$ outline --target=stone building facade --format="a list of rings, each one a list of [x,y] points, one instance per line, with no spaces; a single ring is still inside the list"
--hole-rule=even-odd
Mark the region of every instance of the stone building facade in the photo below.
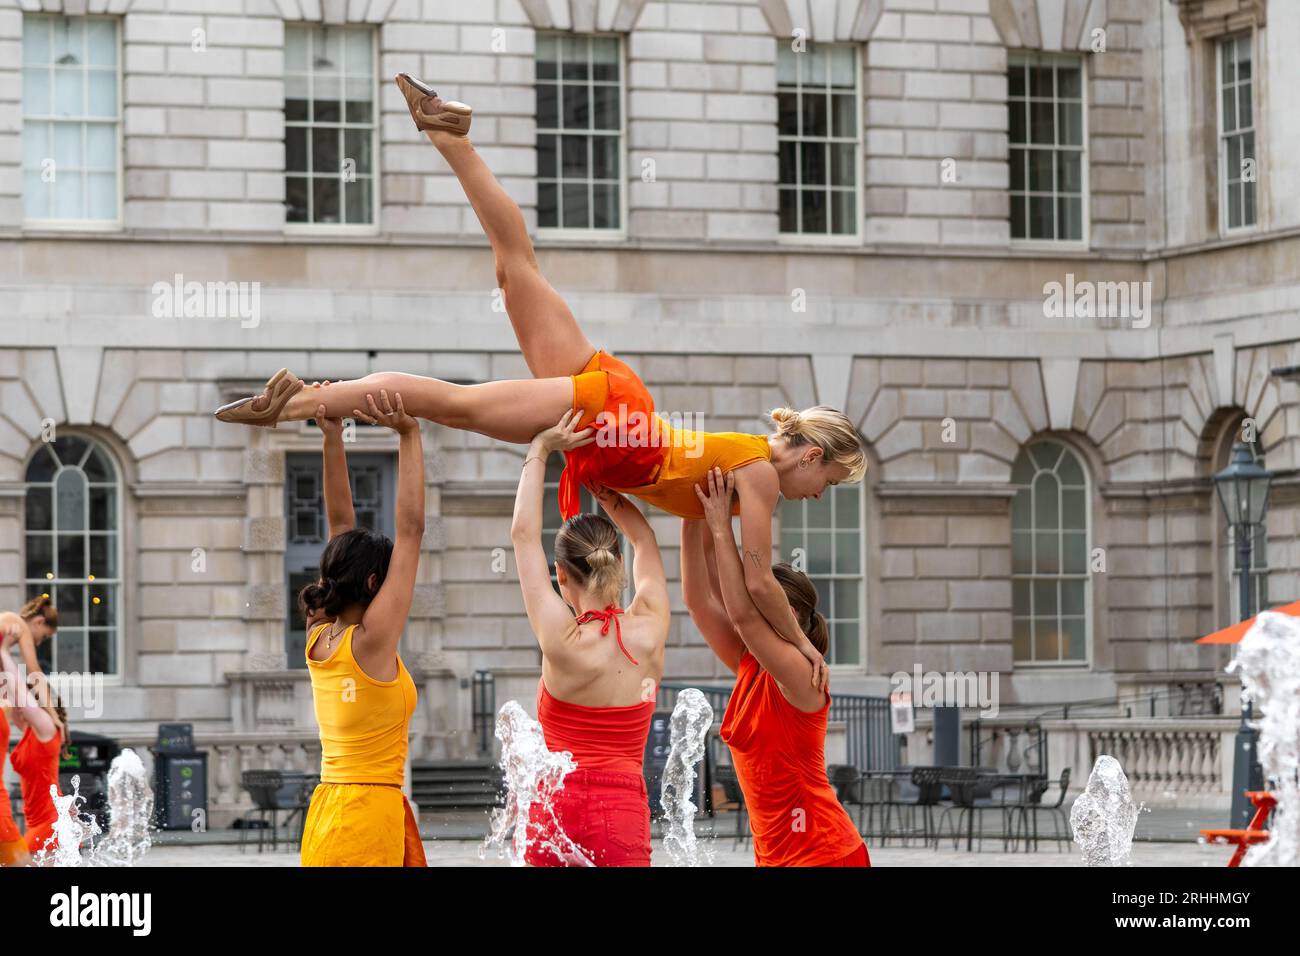
[[[993,671],[1004,705],[1121,698],[1139,688],[1213,683],[1227,656],[1191,641],[1233,619],[1233,570],[1211,478],[1244,428],[1275,477],[1257,592],[1288,601],[1300,590],[1300,384],[1273,371],[1300,365],[1300,113],[1287,107],[1300,7],[1272,0],[2,0],[0,37],[0,607],[13,607],[54,581],[66,610],[57,668],[105,674],[100,729],[129,736],[181,718],[204,734],[311,731],[310,694],[291,620],[292,556],[313,539],[293,505],[311,501],[312,426],[251,430],[214,423],[210,411],[285,365],[309,381],[397,369],[464,383],[528,375],[499,302],[491,254],[453,175],[413,128],[390,75],[409,70],[476,108],[472,137],[536,231],[539,263],[595,341],[639,368],[664,413],[699,416],[709,430],[763,430],[766,408],[828,403],[850,413],[871,451],[866,482],[815,505],[783,505],[777,542],[785,560],[800,547],[834,609],[834,683],[839,692],[882,693],[896,670]],[[523,450],[427,425],[429,527],[415,606],[402,650],[421,687],[415,754],[456,757],[471,750],[471,675],[493,671],[499,696],[531,703],[540,662],[508,559],[510,510]],[[336,36],[375,109],[353,128],[364,157],[338,193],[294,153],[302,127],[300,87],[323,90]],[[612,187],[587,160],[574,181],[546,171],[538,89],[552,77],[613,89],[612,140]],[[724,684],[725,675],[683,613],[676,583],[667,678]],[[257,284],[257,320],[207,307],[172,315],[158,303],[189,282]],[[841,230],[788,227],[821,220],[818,151],[827,142],[847,157],[827,195],[853,213]],[[60,83],[79,66],[53,54],[81,42],[87,91],[117,82],[117,96],[59,111]],[[373,462],[380,522],[392,437],[361,427],[350,453]],[[805,83],[856,119],[851,129],[816,137]],[[854,72],[840,88],[787,54],[842,49]],[[1085,287],[1104,297],[1131,308],[1088,315],[1071,294]],[[677,520],[652,518],[675,579]],[[1051,182],[1033,189],[1035,146],[1052,147]],[[1022,99],[1037,133],[1017,129],[1015,97]],[[1228,168],[1227,157],[1253,160],[1249,178]],[[63,161],[57,136],[82,136]],[[1071,306],[1051,313],[1053,282]],[[89,144],[116,135],[103,160]],[[48,154],[65,172],[43,179]]]

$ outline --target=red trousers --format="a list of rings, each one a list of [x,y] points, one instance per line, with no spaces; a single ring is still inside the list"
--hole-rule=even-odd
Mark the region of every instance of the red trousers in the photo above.
[[[648,795],[643,777],[639,774],[611,771],[577,769],[568,775],[554,802],[554,823],[537,804],[531,810],[526,861],[533,866],[571,866],[543,842],[565,845],[565,836],[597,867],[625,867],[650,866],[651,848]],[[564,835],[555,834],[555,822]]]

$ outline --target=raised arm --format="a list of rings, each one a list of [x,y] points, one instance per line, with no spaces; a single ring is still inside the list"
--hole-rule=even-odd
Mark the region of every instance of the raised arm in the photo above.
[[[798,637],[799,644],[792,643],[776,632],[753,599],[737,550],[731,523],[731,503],[735,480],[733,472],[724,476],[716,467],[708,475],[708,491],[696,486],[696,493],[705,511],[706,519],[714,544],[714,552],[720,589],[728,615],[746,646],[762,667],[788,688],[800,688],[809,683],[820,691],[826,690],[828,675],[824,660],[798,626],[783,590],[777,585],[787,622]]]
[[[394,393],[391,402],[386,391],[381,389],[379,408],[372,396],[367,396],[369,415],[357,410],[353,413],[355,417],[392,428],[399,436],[397,491],[394,544],[385,578],[377,594],[363,615],[359,632],[361,655],[358,659],[364,671],[369,661],[383,672],[395,654],[410,611],[416,579],[425,524],[425,476],[422,441],[418,422],[405,412],[400,393]]]
[[[0,648],[0,668],[3,672],[5,685],[3,697],[6,706],[12,706],[32,728],[37,738],[42,742],[50,740],[56,734],[57,726],[54,720],[41,704],[40,692],[34,693],[27,689],[12,658],[6,650]]]
[[[655,534],[647,519],[637,506],[623,495],[603,487],[593,487],[592,491],[606,513],[622,533],[633,550],[633,578],[635,593],[632,609],[648,613],[661,614],[666,618],[670,612],[666,577],[662,557]]]
[[[17,646],[28,675],[36,674],[45,675],[37,659],[35,641],[27,624],[20,615],[13,612],[2,612],[0,616],[0,645],[9,650]]]
[[[317,409],[316,420],[322,434],[323,493],[328,523],[329,539],[354,528],[356,523],[345,449],[342,437],[343,419],[327,417],[325,407],[322,403]]]
[[[708,645],[727,668],[735,674],[745,648],[740,636],[728,615],[721,596],[712,584],[705,548],[710,533],[705,522],[698,519],[683,519],[681,534],[681,574],[684,603],[693,621]]]
[[[559,639],[576,626],[573,614],[555,589],[550,577],[550,570],[541,539],[545,471],[547,459],[553,451],[582,446],[595,440],[591,430],[575,431],[581,415],[569,410],[557,425],[536,435],[526,453],[516,497],[511,530],[511,537],[521,589],[529,622],[544,655],[552,653],[557,649]]]
[[[778,635],[801,652],[816,669],[824,670],[824,660],[794,623],[787,598],[772,572],[772,519],[779,493],[779,482],[775,470],[764,462],[743,468],[734,473],[735,488],[739,492],[744,582],[750,597],[770,626]],[[824,688],[826,675],[821,673]]]

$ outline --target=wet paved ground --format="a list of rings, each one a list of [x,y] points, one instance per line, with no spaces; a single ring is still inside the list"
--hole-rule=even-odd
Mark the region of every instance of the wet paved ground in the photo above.
[[[939,850],[896,846],[870,847],[873,865],[891,867],[1082,866],[1078,851],[1061,852],[1045,842],[1037,853],[1001,853],[1000,845],[988,844],[983,852],[953,851],[949,842]],[[239,867],[248,866],[292,867],[299,864],[297,850],[257,851],[254,843],[242,854],[238,846],[190,844],[154,847],[146,858],[146,864],[157,866]],[[1187,843],[1135,843],[1132,858],[1134,866],[1224,867],[1230,854],[1230,848]],[[429,865],[434,867],[481,866],[505,866],[505,862],[490,856],[488,860],[479,860],[479,841],[451,840],[431,840],[424,843]],[[710,840],[715,866],[753,866],[752,850],[747,846],[735,847],[731,838]],[[657,840],[653,856],[654,866],[668,866],[668,857]]]

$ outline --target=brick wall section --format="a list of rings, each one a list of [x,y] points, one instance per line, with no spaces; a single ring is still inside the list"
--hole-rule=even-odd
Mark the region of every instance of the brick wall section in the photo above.
[[[775,70],[776,43],[755,4],[691,0],[656,0],[647,4],[627,44],[628,82],[628,159],[629,221],[631,233],[649,238],[693,240],[771,240],[777,237],[776,81]],[[654,161],[654,182],[643,178],[646,160]]]
[[[1089,82],[1088,134],[1091,246],[1104,249],[1141,248],[1146,244],[1144,167],[1150,158],[1145,134],[1149,124],[1145,94],[1143,22],[1155,14],[1155,4],[1144,0],[1108,0],[1104,53],[1086,54]]]
[[[991,20],[967,0],[894,0],[888,4],[865,51],[866,237],[869,242],[956,246],[1005,246],[1009,240],[1006,84],[1006,51]],[[954,160],[956,183],[942,180],[944,160]]]

